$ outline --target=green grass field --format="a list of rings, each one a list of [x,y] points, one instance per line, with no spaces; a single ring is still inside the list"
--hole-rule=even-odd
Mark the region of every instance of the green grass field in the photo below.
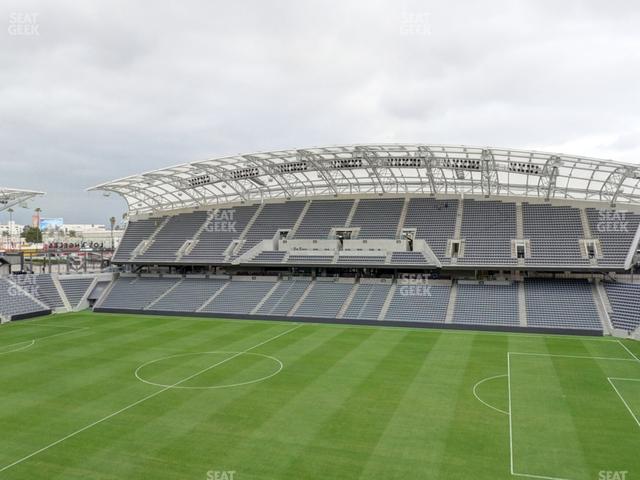
[[[346,326],[81,313],[52,316],[0,326],[0,479],[226,479],[241,480],[288,479],[506,479],[513,478],[600,479],[603,472],[628,472],[626,479],[640,478],[640,359],[640,344],[615,339]]]

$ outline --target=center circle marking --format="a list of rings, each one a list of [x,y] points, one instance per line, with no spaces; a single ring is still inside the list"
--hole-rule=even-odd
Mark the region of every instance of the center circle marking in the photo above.
[[[171,389],[197,390],[216,389],[229,388],[247,385],[264,381],[278,374],[284,367],[283,363],[276,357],[263,354],[248,352],[220,351],[208,351],[202,352],[186,353],[167,356],[149,361],[141,365],[135,370],[134,374],[137,379],[142,382],[151,385]],[[171,384],[164,384],[146,379],[141,375],[141,371],[148,366],[169,359],[189,356],[206,355],[217,355],[221,354],[235,356],[230,360],[220,360],[220,362],[231,362],[237,358],[243,356],[255,356],[264,358],[272,361],[276,366],[275,370],[268,374],[258,378],[242,382],[207,386],[187,386]],[[211,369],[216,368],[211,365]]]

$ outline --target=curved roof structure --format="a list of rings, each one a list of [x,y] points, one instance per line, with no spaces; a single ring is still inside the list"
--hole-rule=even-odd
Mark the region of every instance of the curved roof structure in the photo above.
[[[28,190],[0,187],[0,212],[10,208],[14,206],[19,205],[37,196],[45,195],[41,192]]]
[[[568,199],[640,205],[640,166],[605,160],[563,154],[485,147],[414,144],[369,144],[311,148],[246,154],[192,162],[115,180],[90,188],[122,195],[128,204],[131,215],[186,208],[196,208],[236,202],[251,202],[281,198],[367,194],[457,194],[521,196],[548,199]]]

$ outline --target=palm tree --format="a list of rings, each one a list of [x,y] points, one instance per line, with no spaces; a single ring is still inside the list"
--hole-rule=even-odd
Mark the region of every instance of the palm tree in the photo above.
[[[40,207],[36,207],[38,208],[35,208],[36,216],[37,223],[36,228],[40,228],[40,214],[42,211],[42,209]]]

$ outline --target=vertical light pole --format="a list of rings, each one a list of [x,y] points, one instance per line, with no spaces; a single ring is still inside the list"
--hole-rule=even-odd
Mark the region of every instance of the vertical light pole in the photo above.
[[[14,211],[12,208],[8,208],[9,218],[9,244],[11,249],[13,250],[13,219],[12,215]]]
[[[116,219],[113,215],[109,220],[110,221],[111,237],[111,249],[113,252],[114,248],[114,228],[116,223]]]

